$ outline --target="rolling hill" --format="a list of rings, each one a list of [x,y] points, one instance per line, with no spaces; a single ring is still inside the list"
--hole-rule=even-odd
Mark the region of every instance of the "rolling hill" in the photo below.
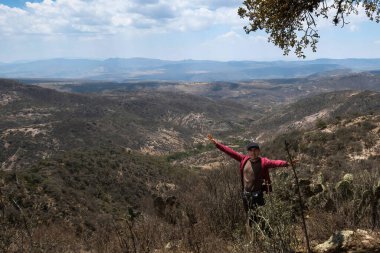
[[[283,148],[285,140],[291,142],[291,153],[301,161],[298,171],[305,200],[311,239],[314,245],[326,239],[337,229],[367,229],[379,226],[379,221],[372,218],[377,212],[377,201],[372,201],[380,189],[378,169],[380,146],[380,94],[373,75],[359,74],[350,78],[333,76],[325,79],[313,76],[308,79],[280,79],[256,82],[199,84],[199,86],[183,86],[184,84],[164,84],[127,89],[123,87],[88,92],[87,87],[79,94],[63,92],[8,80],[0,80],[0,223],[3,228],[0,232],[0,247],[5,252],[15,249],[45,252],[91,251],[98,252],[152,251],[165,252],[172,249],[180,251],[230,252],[231,244],[238,252],[257,251],[256,245],[246,243],[244,231],[244,215],[241,203],[239,175],[236,162],[223,155],[211,145],[204,145],[206,133],[214,133],[217,139],[242,152],[247,141],[253,138],[260,140],[263,155],[276,159],[288,159]],[[263,237],[261,246],[278,243],[278,237],[291,236],[300,244],[301,240],[298,204],[294,197],[296,191],[289,168],[272,171],[274,193],[268,199],[266,214],[278,229],[289,228],[293,233],[274,234],[274,239]],[[329,91],[332,84],[343,91]],[[348,87],[354,87],[356,81],[358,90],[343,90]],[[363,252],[370,252],[373,248],[367,247]],[[316,80],[326,80],[316,86]],[[255,96],[258,90],[262,91],[261,96]],[[291,93],[292,89],[299,90],[297,94]],[[369,86],[372,90],[362,91]],[[274,102],[268,102],[270,96]]]
[[[232,82],[225,81],[221,82],[175,82],[153,81],[106,82],[102,81],[77,80],[19,79],[22,83],[55,89],[60,91],[64,91],[84,94],[89,93],[99,94],[100,93],[108,93],[116,90],[133,91],[164,91],[185,93],[209,98],[219,100],[228,100],[237,102],[251,107],[258,111],[262,112],[270,110],[280,104],[293,102],[303,97],[318,94],[324,92],[343,90],[356,90],[361,91],[365,90],[380,91],[380,75],[368,72],[355,73],[344,71],[331,71],[317,74],[302,78],[254,80],[250,81]]]
[[[13,81],[2,80],[0,86],[1,97],[0,104],[0,128],[1,132],[0,149],[2,168],[8,170],[19,160],[26,162],[39,158],[48,157],[54,152],[63,151],[84,147],[117,146],[154,153],[165,153],[175,150],[180,151],[191,147],[197,143],[202,143],[208,131],[228,132],[241,127],[249,118],[244,106],[231,102],[217,102],[209,99],[181,93],[149,91],[126,92],[126,91],[109,93],[101,95],[82,95],[58,92],[54,90],[21,84]]]

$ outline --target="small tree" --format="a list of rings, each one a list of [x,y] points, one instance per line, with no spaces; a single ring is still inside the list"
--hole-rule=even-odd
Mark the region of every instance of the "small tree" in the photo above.
[[[317,128],[322,130],[325,129],[326,129],[327,125],[327,123],[323,120],[320,118],[319,117],[316,121],[316,126]]]

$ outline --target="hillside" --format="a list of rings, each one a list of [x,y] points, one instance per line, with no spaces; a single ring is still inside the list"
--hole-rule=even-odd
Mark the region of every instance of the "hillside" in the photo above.
[[[19,205],[35,208],[39,215],[43,215],[45,210],[46,217],[40,217],[49,224],[54,218],[63,217],[74,219],[81,214],[86,218],[91,218],[86,216],[96,216],[114,212],[119,213],[126,212],[129,207],[139,208],[144,198],[151,199],[154,194],[158,194],[163,186],[167,183],[171,183],[187,173],[186,170],[172,167],[162,159],[135,152],[126,151],[120,148],[99,148],[93,149],[88,148],[73,150],[54,155],[50,158],[38,161],[25,170],[14,171],[5,177],[3,192],[9,198],[14,198],[20,201]],[[20,184],[20,189],[13,188]]]
[[[339,91],[323,93],[318,95],[311,95],[301,99],[296,102],[274,109],[268,117],[263,118],[253,123],[252,127],[263,129],[270,136],[272,131],[281,132],[314,126],[322,121],[330,121],[339,118],[348,118],[354,115],[380,114],[380,93],[371,91],[348,91]]]
[[[69,150],[74,148],[108,146],[117,146],[150,152],[163,153],[175,150],[179,151],[191,147],[204,139],[204,134],[210,131],[228,132],[240,127],[248,118],[243,106],[232,102],[218,102],[205,98],[178,93],[166,92],[116,92],[103,95],[82,95],[58,92],[54,90],[20,84],[12,81],[2,80],[0,87],[1,96],[0,107],[0,128],[1,132],[0,149],[2,169],[9,170],[20,161],[27,162],[34,159],[48,157],[55,152]]]
[[[212,144],[204,145],[206,133],[212,133],[220,141],[243,153],[245,144],[252,139],[259,139],[263,155],[273,159],[288,159],[284,147],[285,140],[291,143],[291,154],[300,161],[297,171],[300,179],[311,242],[313,247],[327,240],[334,232],[349,229],[367,236],[368,243],[356,242],[348,249],[354,252],[373,252],[380,247],[378,195],[380,190],[378,165],[380,161],[380,94],[375,91],[343,90],[309,95],[290,103],[274,103],[268,107],[253,107],[234,101],[189,94],[159,89],[118,89],[104,90],[100,93],[82,94],[65,93],[32,85],[22,85],[16,81],[2,80],[0,87],[0,160],[0,225],[6,229],[0,230],[0,249],[4,252],[34,251],[43,252],[245,252],[304,252],[299,208],[293,176],[289,168],[271,170],[273,193],[266,196],[267,205],[259,211],[270,223],[272,236],[267,236],[259,227],[252,231],[261,233],[260,240],[249,240],[245,231],[238,163],[220,152]],[[282,84],[284,80],[272,80],[272,85]],[[231,83],[221,87],[232,89]],[[286,81],[296,83],[303,79]]]
[[[322,103],[318,110],[326,106],[338,105],[342,101],[342,108],[337,108],[324,118],[301,128],[288,128],[281,134],[277,135],[275,131],[263,141],[261,141],[262,155],[274,159],[289,160],[284,145],[285,141],[290,142],[290,150],[293,158],[299,160],[296,168],[300,182],[301,192],[305,205],[306,220],[312,247],[328,239],[334,232],[343,230],[362,231],[373,229],[374,233],[367,237],[372,243],[365,244],[363,239],[349,242],[350,246],[339,246],[330,252],[377,252],[380,247],[379,229],[380,225],[379,201],[380,186],[378,165],[380,161],[380,115],[378,93],[364,92],[358,94],[356,99],[350,91],[325,94],[309,98],[310,101],[330,102],[326,105]],[[273,227],[278,230],[275,236],[261,238],[253,242],[253,249],[268,252],[276,252],[276,247],[286,247],[290,244],[281,245],[281,240],[296,240],[291,235],[301,238],[300,230],[301,219],[293,216],[299,214],[299,206],[293,174],[289,168],[271,170],[272,184],[275,193],[266,197],[267,207],[262,211]],[[175,160],[175,164],[189,164],[209,170],[210,176],[205,183],[209,190],[215,190],[209,194],[211,199],[216,197],[210,210],[222,206],[230,211],[211,212],[206,219],[217,220],[214,224],[224,224],[221,217],[229,221],[234,221],[234,213],[238,211],[228,203],[239,205],[231,195],[235,191],[228,188],[238,185],[238,163],[215,149],[203,153],[185,157]],[[240,139],[229,139],[221,137],[219,140],[232,147],[239,152],[245,153],[244,147],[245,143]],[[231,178],[218,184],[214,178]],[[232,224],[226,223],[225,229],[237,229]],[[292,104],[292,108],[303,105],[305,101]],[[297,228],[292,227],[296,218]],[[199,201],[203,199],[200,195],[196,197]],[[306,252],[306,249],[297,249],[301,252]],[[345,248],[339,251],[339,247]]]
[[[31,84],[63,91],[78,93],[95,93],[95,94],[111,92],[116,90],[135,91],[173,91],[220,100],[218,99],[234,101],[252,107],[257,111],[262,112],[266,110],[270,110],[280,104],[294,102],[303,97],[321,93],[345,90],[355,90],[362,91],[367,90],[376,91],[380,91],[380,75],[368,72],[362,72],[356,73],[345,70],[333,71],[320,73],[301,78],[287,78],[258,80],[242,81],[197,82],[140,81],[112,82],[93,81],[85,80],[33,79],[20,79],[21,83]]]
[[[25,238],[25,249],[31,248],[44,252],[64,252],[68,250],[92,250],[96,252],[121,252],[134,249],[183,251],[188,250],[203,249],[208,252],[248,252],[252,250],[272,251],[272,247],[281,247],[280,239],[299,240],[297,249],[302,252],[298,205],[289,169],[280,169],[272,172],[274,192],[267,204],[268,209],[263,210],[269,218],[274,229],[282,229],[293,233],[276,234],[271,238],[264,237],[248,246],[244,238],[244,214],[241,206],[239,177],[236,162],[227,159],[214,170],[195,173],[177,165],[171,166],[162,159],[120,149],[90,149],[86,150],[74,150],[43,160],[24,170],[0,173],[2,201],[2,227],[7,229],[0,231],[0,247],[17,248],[12,242],[22,234]],[[368,190],[377,189],[379,175],[376,167],[379,161],[379,136],[380,118],[377,114],[343,119],[326,125],[323,129],[317,128],[286,133],[263,145],[264,155],[274,158],[287,159],[282,147],[285,139],[292,143],[292,153],[302,161],[298,170],[307,207],[308,225],[313,247],[325,240],[336,230],[345,229],[368,229],[372,226],[371,211],[362,200]],[[375,252],[373,246],[356,244],[358,252]],[[379,236],[374,232],[366,236],[371,243]],[[233,244],[236,250],[230,249]],[[30,241],[33,246],[27,246]]]
[[[243,95],[238,95],[232,99],[241,103],[231,102],[234,92],[245,93],[243,86],[230,83],[209,84],[210,89],[204,89],[205,85],[195,85],[191,91],[181,88],[181,83],[173,86],[186,93],[174,93],[164,85],[159,88],[131,89],[113,89],[90,95],[64,93],[35,86],[21,85],[16,82],[4,80],[0,88],[2,93],[1,108],[1,160],[3,169],[10,168],[19,162],[20,157],[24,160],[46,157],[57,151],[90,146],[120,146],[151,153],[178,153],[205,143],[205,137],[209,132],[214,133],[223,138],[256,139],[263,141],[278,132],[314,126],[318,121],[345,117],[353,114],[377,113],[379,109],[379,94],[375,92],[345,91],[325,93],[315,96],[313,91],[308,95],[295,94],[290,88],[285,92],[263,85],[260,89],[258,84],[252,84],[252,92],[265,92],[257,96],[248,92]],[[297,96],[303,98],[296,102],[287,104],[280,101],[286,98],[286,94],[293,92],[294,100]],[[365,81],[366,85],[356,87],[376,87],[376,79],[371,78]],[[272,81],[272,85],[284,90],[283,82],[291,83],[287,78],[281,82]],[[343,79],[350,80],[345,75],[336,79],[324,78],[331,83],[338,83]],[[293,87],[298,85],[303,79],[293,81]],[[268,97],[277,96],[272,103]],[[33,152],[25,147],[34,147]],[[212,87],[220,87],[214,92]],[[346,87],[343,81],[340,87]],[[274,92],[271,96],[267,91]],[[251,103],[244,103],[247,99]],[[323,81],[320,86],[325,86]],[[247,106],[253,106],[253,110]]]
[[[339,91],[323,93],[318,95],[311,95],[295,102],[275,107],[262,117],[250,122],[249,126],[236,134],[226,135],[222,133],[214,132],[216,138],[224,141],[225,143],[233,146],[243,153],[245,152],[244,147],[250,140],[256,140],[265,145],[279,138],[279,135],[295,131],[294,135],[314,129],[320,130],[328,125],[345,120],[354,119],[359,116],[368,117],[368,122],[363,123],[368,125],[378,124],[376,120],[380,114],[380,93],[369,91]],[[216,168],[226,161],[223,156],[219,156],[217,151],[211,151],[209,149],[204,152],[191,153],[177,153],[177,159],[173,159],[175,163],[186,164],[191,164],[192,166],[204,168]],[[339,126],[342,133],[346,131],[344,124]],[[338,138],[344,140],[348,138],[343,135]],[[289,139],[294,139],[293,134],[289,134]],[[279,147],[283,148],[283,143],[278,143]],[[368,138],[362,136],[358,138]],[[373,117],[374,122],[370,121]],[[375,135],[374,140],[378,139]]]
[[[0,179],[1,215],[0,248],[2,252],[15,252],[19,249],[42,252],[57,252],[78,251],[86,249],[99,252],[111,252],[124,246],[115,240],[117,232],[124,233],[125,220],[129,217],[138,217],[143,209],[145,215],[156,215],[153,203],[159,196],[169,195],[177,188],[176,183],[191,173],[183,168],[171,166],[162,159],[137,152],[128,152],[120,148],[107,149],[87,147],[58,154],[25,167],[21,170],[6,171],[0,170]],[[19,240],[19,236],[24,236],[23,242]]]

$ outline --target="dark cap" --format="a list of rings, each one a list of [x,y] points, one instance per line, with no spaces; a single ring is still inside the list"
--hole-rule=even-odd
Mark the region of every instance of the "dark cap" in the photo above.
[[[258,144],[259,143],[253,142],[252,142],[250,143],[246,146],[247,151],[248,150],[249,150],[253,148],[261,149],[260,148]]]

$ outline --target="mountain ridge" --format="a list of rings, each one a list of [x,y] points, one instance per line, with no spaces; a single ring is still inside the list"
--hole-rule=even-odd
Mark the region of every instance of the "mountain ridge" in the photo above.
[[[83,79],[116,81],[137,80],[186,81],[231,81],[261,79],[278,78],[286,78],[303,77],[314,74],[329,71],[338,71],[342,69],[349,69],[352,71],[375,71],[380,69],[380,59],[319,59],[307,61],[223,61],[197,60],[183,60],[177,61],[143,58],[113,58],[102,60],[80,59],[65,59],[60,58],[56,59],[40,60],[30,62],[16,63],[6,63],[0,65],[0,76],[7,78],[60,78]]]

